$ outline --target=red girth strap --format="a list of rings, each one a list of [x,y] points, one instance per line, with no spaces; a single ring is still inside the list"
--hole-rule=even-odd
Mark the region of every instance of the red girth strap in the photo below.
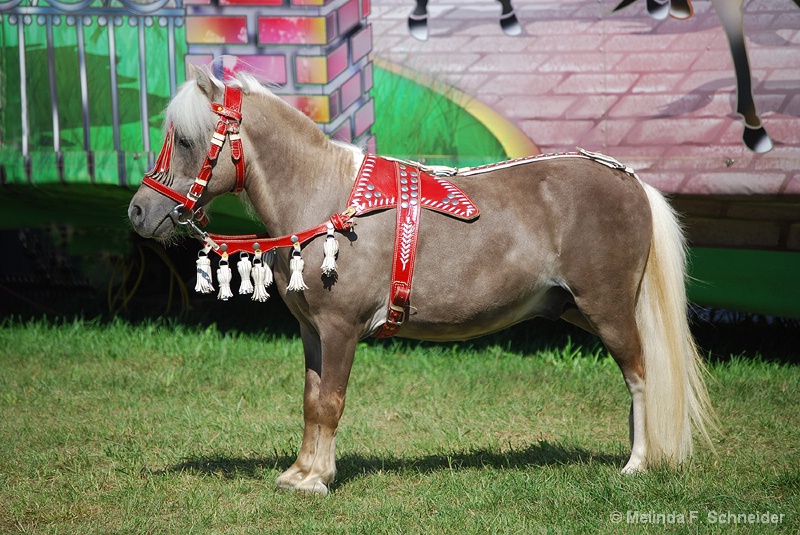
[[[396,227],[389,301],[386,321],[375,335],[378,339],[395,335],[405,320],[408,312],[420,224],[421,208],[416,197],[408,202],[399,197],[396,206]],[[420,178],[418,169],[394,162],[394,166],[397,184],[397,192],[401,192],[403,185],[409,184],[414,185],[420,200],[422,196],[422,182]]]

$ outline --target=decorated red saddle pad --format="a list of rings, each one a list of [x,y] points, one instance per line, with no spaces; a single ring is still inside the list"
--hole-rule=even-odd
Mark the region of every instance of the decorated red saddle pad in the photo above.
[[[443,177],[432,175],[413,163],[368,155],[363,162],[349,199],[348,205],[356,208],[356,215],[362,215],[373,211],[398,207],[404,209],[417,206],[452,216],[466,221],[476,219],[480,213],[478,208],[464,192]]]
[[[478,208],[464,192],[444,178],[430,174],[415,164],[368,155],[364,160],[347,204],[355,210],[354,216],[363,215],[374,211],[395,208],[397,220],[387,320],[374,336],[387,337],[396,334],[406,317],[408,311],[420,224],[420,210],[425,209],[432,210],[467,221],[477,218],[480,213]]]

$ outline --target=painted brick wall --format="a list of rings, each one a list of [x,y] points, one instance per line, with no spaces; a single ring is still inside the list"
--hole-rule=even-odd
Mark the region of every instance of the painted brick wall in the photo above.
[[[316,121],[325,133],[336,139],[355,143],[374,153],[375,143],[370,130],[374,120],[374,108],[369,92],[372,86],[372,67],[368,55],[372,48],[372,31],[367,19],[371,11],[370,0],[189,0],[184,2],[186,9],[187,63],[206,64],[221,57],[219,75],[230,76],[240,71],[246,71],[270,86],[275,93]]]

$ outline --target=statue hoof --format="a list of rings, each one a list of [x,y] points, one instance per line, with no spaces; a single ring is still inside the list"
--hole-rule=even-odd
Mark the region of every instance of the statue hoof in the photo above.
[[[408,19],[408,26],[411,36],[421,41],[427,41],[429,36],[428,27],[428,15],[419,15],[419,16],[411,14]]]
[[[757,127],[752,127],[745,125],[745,127],[742,138],[746,146],[751,150],[756,153],[762,154],[768,152],[773,148],[773,144],[768,134],[763,126]]]

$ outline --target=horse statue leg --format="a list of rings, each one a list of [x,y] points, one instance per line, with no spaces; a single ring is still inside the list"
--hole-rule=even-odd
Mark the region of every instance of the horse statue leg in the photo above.
[[[410,34],[415,38],[421,41],[426,41],[428,38],[428,27],[427,0],[416,0],[416,6],[412,13],[408,16],[408,25]]]
[[[747,147],[757,153],[765,153],[772,149],[772,143],[757,113],[752,92],[751,73],[745,43],[743,27],[742,0],[711,0],[712,5],[725,31],[728,40],[736,74],[737,96],[737,113],[743,117],[745,125],[743,140]],[[793,1],[800,6],[800,0]]]
[[[513,36],[521,35],[522,29],[516,16],[511,0],[498,0],[502,6],[502,12],[500,18],[500,24],[501,28],[506,35]]]
[[[329,328],[330,334],[319,335],[301,325],[301,337],[303,342],[306,367],[303,410],[304,414],[304,431],[301,445],[296,462],[276,479],[276,485],[281,489],[326,495],[336,473],[335,458],[336,435],[339,421],[344,409],[346,389],[354,357],[358,335],[347,336],[346,329]]]

